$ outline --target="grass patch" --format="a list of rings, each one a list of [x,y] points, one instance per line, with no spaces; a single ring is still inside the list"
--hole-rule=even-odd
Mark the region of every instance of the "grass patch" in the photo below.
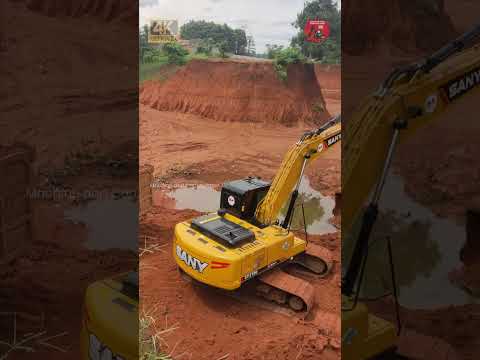
[[[162,78],[162,68],[169,64],[167,62],[167,56],[159,58],[157,62],[149,63],[139,64],[139,81],[140,83],[146,80],[153,80]]]
[[[169,326],[165,317],[165,324],[163,329],[158,331],[155,330],[155,318],[151,315],[147,313],[143,313],[139,320],[139,341],[140,339],[139,350],[140,360],[173,360],[170,353],[168,356],[163,349],[167,346],[162,336],[167,333],[173,331],[178,328],[175,326]]]
[[[141,83],[147,80],[155,80],[162,81],[167,79],[171,75],[175,73],[182,65],[168,64],[168,59],[166,56],[158,58],[156,62],[150,63],[139,64],[139,82]],[[200,53],[196,53],[187,55],[186,60],[186,64],[192,60],[205,60],[210,59],[215,57]]]

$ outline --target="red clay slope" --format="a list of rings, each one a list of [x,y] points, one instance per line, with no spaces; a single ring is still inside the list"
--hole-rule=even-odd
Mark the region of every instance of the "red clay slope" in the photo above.
[[[291,126],[301,123],[316,124],[322,124],[331,116],[325,108],[325,102],[316,78],[313,64],[299,64],[291,65],[288,70],[288,80],[284,83],[278,79],[277,75],[271,63],[259,62],[209,61],[193,60],[164,82],[154,81],[148,81],[143,83],[140,89],[140,102],[158,110],[190,113],[221,121],[231,121],[265,123],[274,123]]]

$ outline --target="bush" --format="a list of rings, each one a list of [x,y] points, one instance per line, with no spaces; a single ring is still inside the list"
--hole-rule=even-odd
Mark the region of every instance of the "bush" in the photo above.
[[[179,44],[175,43],[171,42],[173,43],[166,43],[163,47],[163,51],[166,55],[168,60],[166,61],[170,64],[184,65],[187,61],[187,59],[188,51]]]
[[[282,81],[287,81],[287,71],[288,65],[298,63],[304,63],[306,60],[305,56],[301,53],[300,49],[292,47],[287,47],[289,48],[282,49],[276,52],[274,56],[274,67],[279,77]]]
[[[196,53],[201,54],[205,54],[205,55],[209,56],[212,54],[213,48],[215,44],[214,40],[210,38],[206,39],[204,39],[202,40],[197,48]]]

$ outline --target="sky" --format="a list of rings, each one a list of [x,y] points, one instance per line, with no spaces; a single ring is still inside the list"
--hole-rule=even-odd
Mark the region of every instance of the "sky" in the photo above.
[[[140,0],[140,25],[148,24],[150,19],[161,19],[178,20],[180,26],[190,20],[204,20],[222,24],[226,23],[233,28],[243,28],[247,34],[254,37],[257,53],[266,52],[266,44],[274,44],[288,46],[291,38],[298,32],[291,24],[296,19],[296,15],[303,9],[304,0]]]

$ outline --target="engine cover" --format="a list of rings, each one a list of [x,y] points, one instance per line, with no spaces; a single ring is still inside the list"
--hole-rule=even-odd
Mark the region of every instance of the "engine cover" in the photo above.
[[[205,235],[230,247],[237,246],[245,242],[254,240],[255,234],[249,230],[216,214],[211,214],[202,216],[192,220],[191,227]]]

